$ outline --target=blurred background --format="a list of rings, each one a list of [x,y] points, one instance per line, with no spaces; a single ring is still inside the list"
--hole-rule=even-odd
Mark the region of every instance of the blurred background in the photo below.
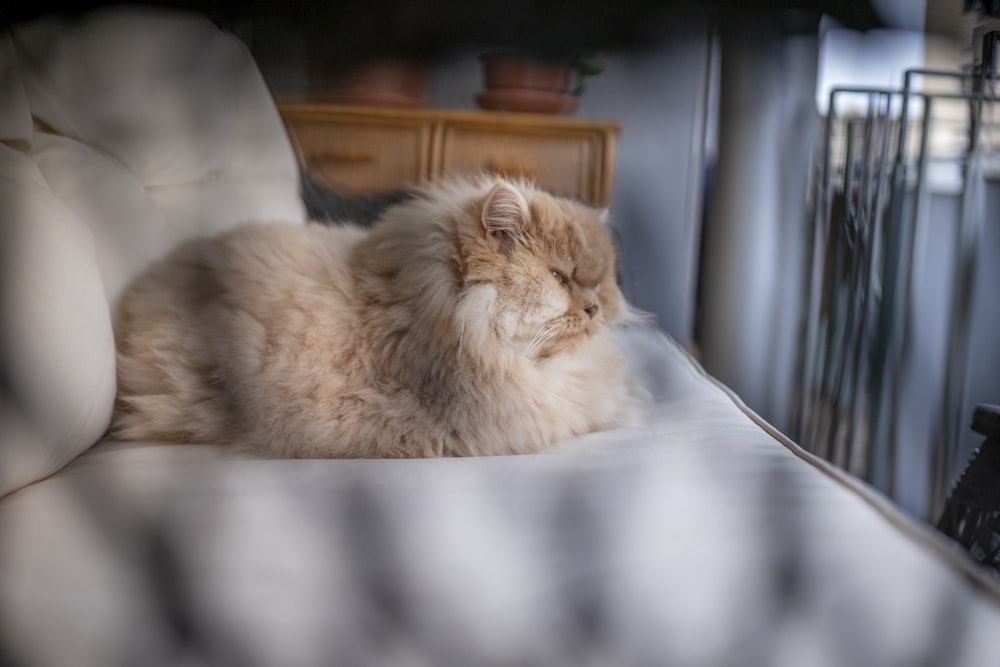
[[[405,0],[377,2],[268,2],[257,0],[233,6],[223,2],[155,4],[196,9],[245,40],[279,102],[321,100],[332,73],[349,64],[388,57],[418,64],[426,71],[423,106],[475,110],[483,82],[479,54],[498,49],[599,56],[601,71],[588,78],[576,115],[620,121],[611,212],[622,250],[622,281],[627,295],[759,414],[810,450],[871,482],[916,516],[932,519],[978,440],[967,428],[975,404],[1000,402],[1000,148],[995,83],[997,0],[767,0],[692,2],[621,0],[616,2]],[[5,24],[84,6],[7,4],[0,11]]]

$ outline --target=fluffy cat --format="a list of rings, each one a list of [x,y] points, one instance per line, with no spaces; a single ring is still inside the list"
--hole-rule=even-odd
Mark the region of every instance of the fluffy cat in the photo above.
[[[216,237],[186,242],[137,279],[123,296],[116,319],[118,394],[110,435],[122,439],[224,443],[274,457],[416,457],[529,453],[568,437],[628,422],[637,400],[611,329],[630,315],[615,280],[615,251],[601,211],[545,193],[530,183],[486,177],[428,186],[386,212],[373,228],[247,224]]]

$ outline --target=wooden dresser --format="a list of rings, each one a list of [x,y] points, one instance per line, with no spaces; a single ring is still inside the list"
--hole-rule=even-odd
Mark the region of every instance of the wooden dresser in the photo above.
[[[311,103],[279,104],[279,109],[304,167],[322,184],[342,191],[355,192],[387,191],[417,182],[437,179],[453,173],[478,173],[483,171],[531,177],[540,185],[553,192],[605,206],[610,204],[613,187],[616,141],[620,126],[617,122],[538,114],[432,109],[397,109]]]

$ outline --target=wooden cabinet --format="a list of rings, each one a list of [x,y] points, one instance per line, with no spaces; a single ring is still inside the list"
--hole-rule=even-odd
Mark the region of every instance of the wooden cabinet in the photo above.
[[[391,190],[420,181],[434,180],[453,173],[489,172],[530,177],[548,190],[604,206],[610,204],[613,187],[616,138],[620,128],[617,122],[535,114],[425,109],[407,110],[309,103],[278,105],[303,166],[320,182],[331,187],[352,192]]]

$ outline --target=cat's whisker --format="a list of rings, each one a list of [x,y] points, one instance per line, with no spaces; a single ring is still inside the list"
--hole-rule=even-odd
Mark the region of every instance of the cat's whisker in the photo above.
[[[530,341],[526,344],[524,351],[525,356],[529,357],[529,358],[534,356],[536,351],[540,346],[544,330],[543,330],[536,333]]]
[[[534,357],[545,344],[557,335],[559,328],[558,323],[554,322],[548,322],[546,326],[537,333],[535,335],[526,347],[525,354],[530,357]]]

